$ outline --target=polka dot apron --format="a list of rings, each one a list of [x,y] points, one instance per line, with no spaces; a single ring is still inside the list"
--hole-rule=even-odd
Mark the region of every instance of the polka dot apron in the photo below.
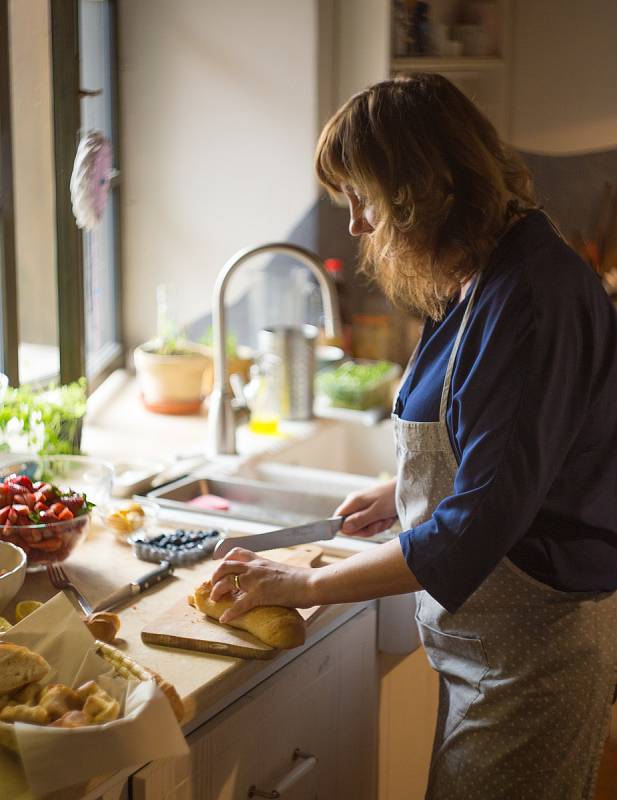
[[[573,593],[558,591],[534,579],[505,558],[456,613],[449,613],[425,591],[417,593],[416,621],[428,659],[439,675],[439,708],[427,793],[428,800],[577,800],[592,798],[617,678],[617,593]],[[405,531],[427,520],[441,500],[452,493],[458,467],[445,422],[454,363],[480,284],[476,282],[453,347],[442,390],[439,422],[408,422],[393,414],[398,467],[396,501],[401,523]]]

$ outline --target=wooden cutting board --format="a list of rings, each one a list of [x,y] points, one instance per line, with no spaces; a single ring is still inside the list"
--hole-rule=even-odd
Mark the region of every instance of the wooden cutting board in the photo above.
[[[183,600],[177,603],[143,628],[141,636],[144,643],[180,648],[221,655],[254,659],[270,659],[279,651],[263,643],[251,634],[219,623],[215,620],[208,618],[197,609],[189,606],[187,601]],[[300,566],[313,566],[322,555],[322,548],[311,544],[271,551],[263,554],[269,559]],[[307,624],[320,611],[321,606],[298,610]]]

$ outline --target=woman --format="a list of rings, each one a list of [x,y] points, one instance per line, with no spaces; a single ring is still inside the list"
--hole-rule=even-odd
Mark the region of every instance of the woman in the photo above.
[[[396,402],[393,419],[399,468],[396,480],[348,497],[336,512],[347,517],[342,531],[369,536],[389,527],[398,515],[404,533],[371,551],[314,571],[274,564],[245,550],[233,550],[213,575],[215,599],[240,586],[226,620],[259,604],[299,606],[356,601],[421,590],[416,617],[427,656],[440,675],[440,704],[427,796],[438,800],[515,798],[570,800],[591,798],[617,677],[617,317],[597,277],[567,246],[546,216],[537,209],[528,172],[474,105],[442,76],[421,74],[409,80],[382,82],[351,98],[326,125],[317,148],[317,174],[330,193],[347,197],[352,235],[362,237],[364,261],[392,300],[428,318]]]

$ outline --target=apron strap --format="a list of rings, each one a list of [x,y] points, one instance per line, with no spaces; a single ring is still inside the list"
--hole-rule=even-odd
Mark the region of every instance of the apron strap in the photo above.
[[[420,334],[413,351],[408,361],[402,376],[394,393],[394,398],[392,406],[392,414],[395,414],[400,393],[410,373],[417,358],[421,343],[423,338],[426,322],[424,322],[420,331]]]
[[[439,418],[440,426],[448,442],[448,448],[452,447],[447,430],[446,419],[447,408],[450,392],[452,375],[459,347],[474,305],[479,285],[481,281],[482,273],[478,273],[477,277],[474,285],[462,320],[450,355],[448,363],[441,395]],[[446,444],[445,439],[443,444]]]

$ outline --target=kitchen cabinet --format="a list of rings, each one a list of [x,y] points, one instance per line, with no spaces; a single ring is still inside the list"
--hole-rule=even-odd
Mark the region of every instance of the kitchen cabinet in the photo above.
[[[378,672],[376,638],[376,610],[370,606],[189,735],[190,754],[185,758],[154,761],[131,777],[132,800],[237,800],[250,797],[251,787],[264,793],[286,786],[280,800],[309,800],[339,798],[374,800],[377,795],[377,760]]]

